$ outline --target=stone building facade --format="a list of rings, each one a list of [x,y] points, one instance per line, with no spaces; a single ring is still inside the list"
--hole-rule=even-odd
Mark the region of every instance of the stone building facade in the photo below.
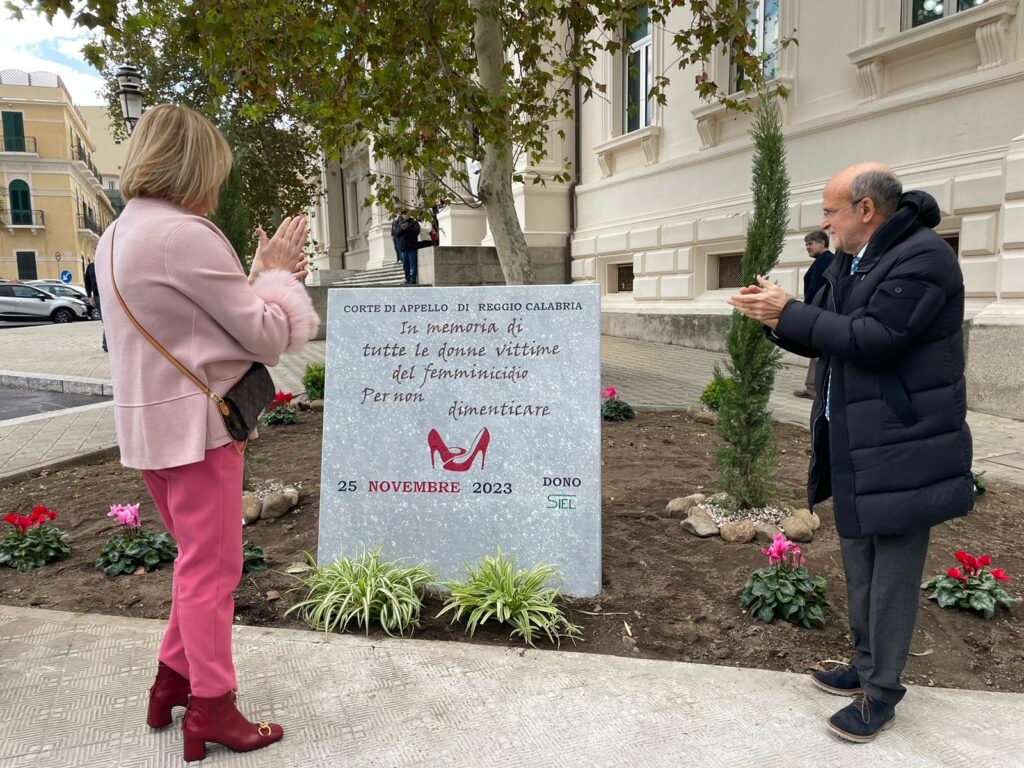
[[[114,218],[114,210],[101,185],[101,175],[94,162],[95,145],[89,127],[58,76],[46,72],[28,73],[17,70],[0,71],[0,108],[3,129],[0,152],[0,277],[10,279],[57,279],[63,270],[71,271],[73,283],[83,282],[85,264],[92,259],[99,236]]]
[[[774,279],[798,296],[808,261],[802,237],[822,224],[821,197],[825,181],[838,169],[869,158],[891,164],[908,189],[925,189],[938,200],[943,216],[939,231],[959,254],[967,288],[969,390],[972,407],[1024,418],[1024,367],[1019,350],[1024,343],[1024,9],[1020,0],[763,0],[751,25],[765,58],[766,76],[789,92],[781,107],[791,181],[790,228]],[[738,264],[751,211],[749,115],[701,102],[692,89],[694,72],[673,67],[672,31],[688,26],[685,10],[677,12],[661,26],[641,17],[622,52],[597,61],[597,78],[608,85],[607,97],[584,102],[576,125],[563,126],[567,140],[550,139],[552,168],[566,156],[578,160],[576,185],[520,186],[516,193],[520,216],[531,247],[563,247],[572,281],[601,285],[603,330],[610,334],[718,349],[730,309],[724,300],[739,284]],[[366,150],[340,165],[353,188],[344,215],[361,229],[347,238],[347,268],[379,267],[390,245],[383,213],[358,208],[359,173],[376,162]],[[442,246],[488,246],[488,231],[482,212],[453,207],[442,216]],[[672,78],[664,107],[645,98],[646,87],[659,72]],[[707,63],[709,75],[720,84],[736,84],[725,54]]]

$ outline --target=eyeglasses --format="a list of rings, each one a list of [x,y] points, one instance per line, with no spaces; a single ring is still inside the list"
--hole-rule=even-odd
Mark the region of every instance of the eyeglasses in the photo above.
[[[853,201],[848,205],[835,209],[823,209],[823,217],[830,220],[839,212],[848,208],[852,208],[861,202],[866,198],[860,198]]]

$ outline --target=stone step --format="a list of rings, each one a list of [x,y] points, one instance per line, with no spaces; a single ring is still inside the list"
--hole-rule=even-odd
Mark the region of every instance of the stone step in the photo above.
[[[399,264],[395,264],[384,267],[366,270],[333,283],[333,287],[357,288],[362,287],[384,287],[405,286],[404,268]]]

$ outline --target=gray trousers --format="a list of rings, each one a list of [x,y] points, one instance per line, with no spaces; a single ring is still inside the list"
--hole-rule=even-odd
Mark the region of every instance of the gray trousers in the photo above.
[[[811,393],[815,393],[815,383],[816,369],[818,358],[809,358],[808,367],[805,379],[805,390]]]
[[[840,538],[840,543],[847,583],[850,628],[855,651],[853,663],[859,673],[862,688],[870,698],[895,706],[907,692],[899,681],[908,657],[920,599],[920,584],[929,541],[930,529],[897,536],[878,536],[861,539]]]

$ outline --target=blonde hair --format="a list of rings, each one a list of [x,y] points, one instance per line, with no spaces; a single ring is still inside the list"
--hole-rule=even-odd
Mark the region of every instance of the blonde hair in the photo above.
[[[172,104],[161,104],[146,111],[132,133],[127,149],[122,176],[121,191],[126,202],[134,197],[148,197],[164,199],[193,211],[207,205],[214,207],[220,189],[231,169],[232,157],[229,145],[219,130],[207,119],[190,108]]]

